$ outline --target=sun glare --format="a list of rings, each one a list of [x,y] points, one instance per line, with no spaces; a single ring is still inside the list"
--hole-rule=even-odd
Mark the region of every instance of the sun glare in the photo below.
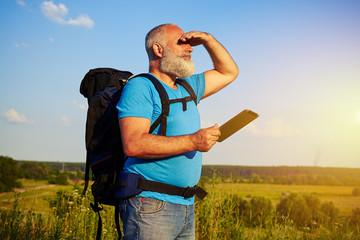
[[[356,120],[358,124],[359,123],[360,125],[360,112],[359,110],[356,116]]]

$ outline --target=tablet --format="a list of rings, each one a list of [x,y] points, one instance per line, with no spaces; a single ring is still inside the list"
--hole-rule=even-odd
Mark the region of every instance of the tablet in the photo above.
[[[260,115],[250,110],[246,109],[241,112],[225,123],[221,126],[220,125],[220,129],[221,135],[217,141],[220,142],[224,141],[226,139],[245,126],[257,118]]]

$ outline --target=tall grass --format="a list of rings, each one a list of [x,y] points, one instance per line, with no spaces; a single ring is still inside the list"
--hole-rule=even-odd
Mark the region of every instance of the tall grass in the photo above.
[[[336,210],[331,202],[320,203],[314,196],[295,194],[284,197],[284,202],[288,203],[287,208],[283,208],[280,204],[276,207],[272,206],[271,201],[263,196],[255,196],[250,199],[244,199],[236,195],[228,194],[218,190],[216,186],[221,181],[215,174],[210,184],[206,184],[209,194],[204,201],[196,201],[196,233],[197,239],[211,240],[214,239],[222,239],[226,240],[235,239],[247,239],[251,240],[266,239],[322,239],[326,240],[331,239],[356,240],[360,240],[360,208],[353,209],[353,215],[349,218],[336,218]],[[299,212],[292,214],[291,208],[298,208],[291,199],[295,198],[305,205],[303,211],[309,216],[303,215]],[[301,215],[303,221],[297,220]],[[289,211],[279,211],[284,209]]]
[[[93,239],[96,235],[98,220],[98,215],[94,213],[90,207],[92,201],[91,194],[88,193],[85,197],[81,195],[77,189],[72,192],[58,192],[56,197],[49,202],[51,208],[51,212],[42,214],[29,211],[22,212],[16,196],[12,210],[1,211],[0,223],[2,227],[0,231],[0,239],[16,240],[33,239],[48,239],[52,240],[65,239]],[[103,239],[117,239],[117,233],[115,229],[114,211],[112,207],[105,206],[101,213],[103,224]]]
[[[230,194],[217,190],[216,186],[219,181],[215,175],[211,182],[205,185],[209,194],[203,201],[196,200],[196,238],[207,240],[230,240],[247,239],[251,240],[266,239],[327,239],[337,239],[356,240],[360,239],[360,209],[355,209],[353,218],[335,218],[330,221],[328,215],[314,214],[312,218],[304,224],[299,224],[295,220],[290,211],[280,214],[277,208],[271,205],[270,200],[262,196],[255,196],[251,198],[244,199],[235,194]],[[17,195],[10,210],[1,210],[0,215],[0,239],[8,240],[39,239],[67,239],[71,240],[78,239],[86,240],[95,238],[97,229],[98,217],[90,207],[92,197],[89,191],[85,197],[80,194],[78,189],[68,192],[60,191],[48,202],[51,212],[39,213],[28,211],[22,211],[19,201],[22,195]],[[105,206],[101,213],[103,224],[102,239],[117,239],[117,235],[114,217],[114,208]],[[325,219],[319,219],[321,215]]]

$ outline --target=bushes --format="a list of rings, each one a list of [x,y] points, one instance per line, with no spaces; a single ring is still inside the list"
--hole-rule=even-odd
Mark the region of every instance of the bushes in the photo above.
[[[360,228],[360,208],[358,207],[352,210],[352,214],[350,220],[350,224],[358,229]]]
[[[19,178],[34,179],[40,179],[44,180],[45,179],[49,179],[47,178],[52,175],[56,175],[60,172],[58,170],[49,166],[44,163],[38,162],[32,162],[28,161],[30,162],[20,162],[19,165]]]
[[[267,226],[271,225],[271,221],[273,220],[272,216],[274,215],[273,212],[274,209],[270,200],[262,196],[254,196],[250,201],[250,216],[249,221],[250,219],[251,226],[258,226],[260,227]]]
[[[353,189],[352,194],[354,196],[360,196],[360,187],[357,187]]]
[[[279,204],[277,206],[277,211],[280,217],[279,219],[280,221],[282,220],[289,219],[294,222],[296,226],[304,227],[309,225],[311,221],[312,217],[311,209],[309,207],[304,197],[301,195],[295,193],[291,193],[290,195],[282,199],[281,200]]]
[[[206,240],[219,239],[345,239],[358,239],[360,223],[360,207],[354,210],[351,218],[341,219],[338,218],[338,210],[333,203],[328,201],[322,202],[315,195],[294,193],[284,196],[275,209],[268,198],[261,196],[256,196],[249,198],[243,198],[237,195],[220,194],[213,189],[205,200],[196,202],[196,239]]]
[[[11,191],[12,189],[17,187],[21,187],[21,183],[17,181],[18,169],[16,163],[16,161],[9,157],[4,156],[0,156],[0,193],[3,192]]]
[[[62,240],[69,239],[92,239],[96,236],[98,215],[93,212],[90,208],[90,204],[93,200],[90,191],[85,197],[79,194],[77,189],[72,192],[58,192],[55,198],[50,200],[51,213],[40,214],[29,211],[21,211],[21,206],[15,201],[13,209],[6,211],[0,209],[0,223],[1,227],[0,234],[0,239],[22,240],[25,239],[29,240],[46,239]],[[103,212],[101,210],[101,215],[103,223],[103,228],[102,235],[103,239],[117,239],[117,234],[114,217],[114,207],[104,206]]]
[[[351,217],[342,219],[337,217],[337,210],[332,202],[321,202],[316,195],[311,194],[305,195],[295,193],[291,194],[284,194],[276,209],[271,203],[269,198],[262,196],[250,196],[245,198],[235,194],[226,194],[216,188],[215,180],[213,185],[205,185],[209,194],[203,201],[196,200],[195,207],[196,239],[202,240],[259,239],[279,240],[284,239],[330,239],[357,240],[360,233],[360,208],[354,209]],[[52,212],[39,214],[29,211],[21,211],[22,206],[15,201],[13,210],[0,211],[0,239],[92,239],[96,236],[97,222],[97,215],[88,207],[92,199],[90,188],[85,198],[79,193],[80,189],[68,192],[58,192],[49,202]],[[104,210],[100,212],[103,220],[103,239],[117,239],[113,212],[114,208],[104,206]],[[307,224],[298,224],[295,220],[296,216],[290,214],[291,209],[303,203],[305,211],[310,217],[305,218]],[[280,215],[279,207],[281,202],[284,215]]]
[[[336,222],[338,219],[339,214],[339,210],[335,207],[334,203],[330,201],[326,201],[322,203],[320,207],[320,218],[318,221],[319,223],[323,223],[327,224],[331,223],[331,224]]]
[[[320,224],[331,224],[335,223],[338,219],[339,210],[335,206],[333,202],[327,201],[320,203],[320,200],[316,196],[307,194],[303,195],[295,193],[292,193],[288,196],[282,198],[280,202],[277,206],[277,211],[280,217],[279,218],[280,222],[284,222],[284,219],[292,221],[296,226],[301,227],[310,227],[314,228]]]
[[[68,175],[65,173],[59,173],[59,174],[48,180],[50,181],[47,181],[51,184],[66,185],[68,185],[69,184],[68,179]]]

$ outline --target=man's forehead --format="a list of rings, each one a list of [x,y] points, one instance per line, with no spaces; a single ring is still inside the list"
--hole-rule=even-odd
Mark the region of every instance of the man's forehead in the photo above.
[[[170,38],[176,40],[180,38],[184,33],[184,31],[179,27],[175,25],[168,25],[165,27],[165,31],[167,38]]]

